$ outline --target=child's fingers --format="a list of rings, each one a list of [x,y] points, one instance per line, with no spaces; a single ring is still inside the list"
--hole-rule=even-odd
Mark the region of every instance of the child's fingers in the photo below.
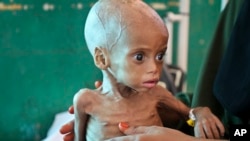
[[[217,128],[218,128],[220,132],[220,136],[223,137],[225,133],[225,129],[224,126],[217,117],[215,117]]]

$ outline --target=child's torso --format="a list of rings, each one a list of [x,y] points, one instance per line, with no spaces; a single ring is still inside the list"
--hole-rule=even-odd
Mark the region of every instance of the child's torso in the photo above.
[[[162,123],[157,111],[157,105],[158,101],[153,95],[144,94],[139,96],[135,95],[133,98],[129,99],[116,100],[107,96],[103,95],[96,95],[94,100],[93,100],[91,105],[86,112],[90,115],[87,125],[87,129],[86,134],[87,141],[98,141],[114,137],[124,135],[120,131],[118,127],[119,122],[127,122],[131,126],[138,126],[142,125],[145,126],[149,126],[153,125],[162,126]]]

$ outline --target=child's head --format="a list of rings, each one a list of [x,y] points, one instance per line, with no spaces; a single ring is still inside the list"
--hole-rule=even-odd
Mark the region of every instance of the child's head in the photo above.
[[[116,79],[118,83],[122,83],[136,90],[146,90],[153,87],[158,82],[162,67],[163,59],[167,46],[168,36],[168,31],[159,15],[149,6],[140,0],[99,0],[91,9],[87,18],[85,29],[85,38],[89,49],[94,58],[96,66],[101,69],[110,72]]]

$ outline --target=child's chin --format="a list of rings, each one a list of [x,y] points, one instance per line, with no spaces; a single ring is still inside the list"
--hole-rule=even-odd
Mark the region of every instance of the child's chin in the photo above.
[[[134,89],[138,92],[147,92],[151,89],[153,88],[142,87],[140,88]]]

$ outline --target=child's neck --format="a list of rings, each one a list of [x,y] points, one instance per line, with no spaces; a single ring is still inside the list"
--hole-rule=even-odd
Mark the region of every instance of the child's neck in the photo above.
[[[110,72],[104,71],[103,74],[102,90],[102,93],[107,94],[113,95],[118,98],[125,98],[130,96],[130,95],[138,93],[139,92],[137,92],[131,88],[121,83],[118,83],[117,80]]]

